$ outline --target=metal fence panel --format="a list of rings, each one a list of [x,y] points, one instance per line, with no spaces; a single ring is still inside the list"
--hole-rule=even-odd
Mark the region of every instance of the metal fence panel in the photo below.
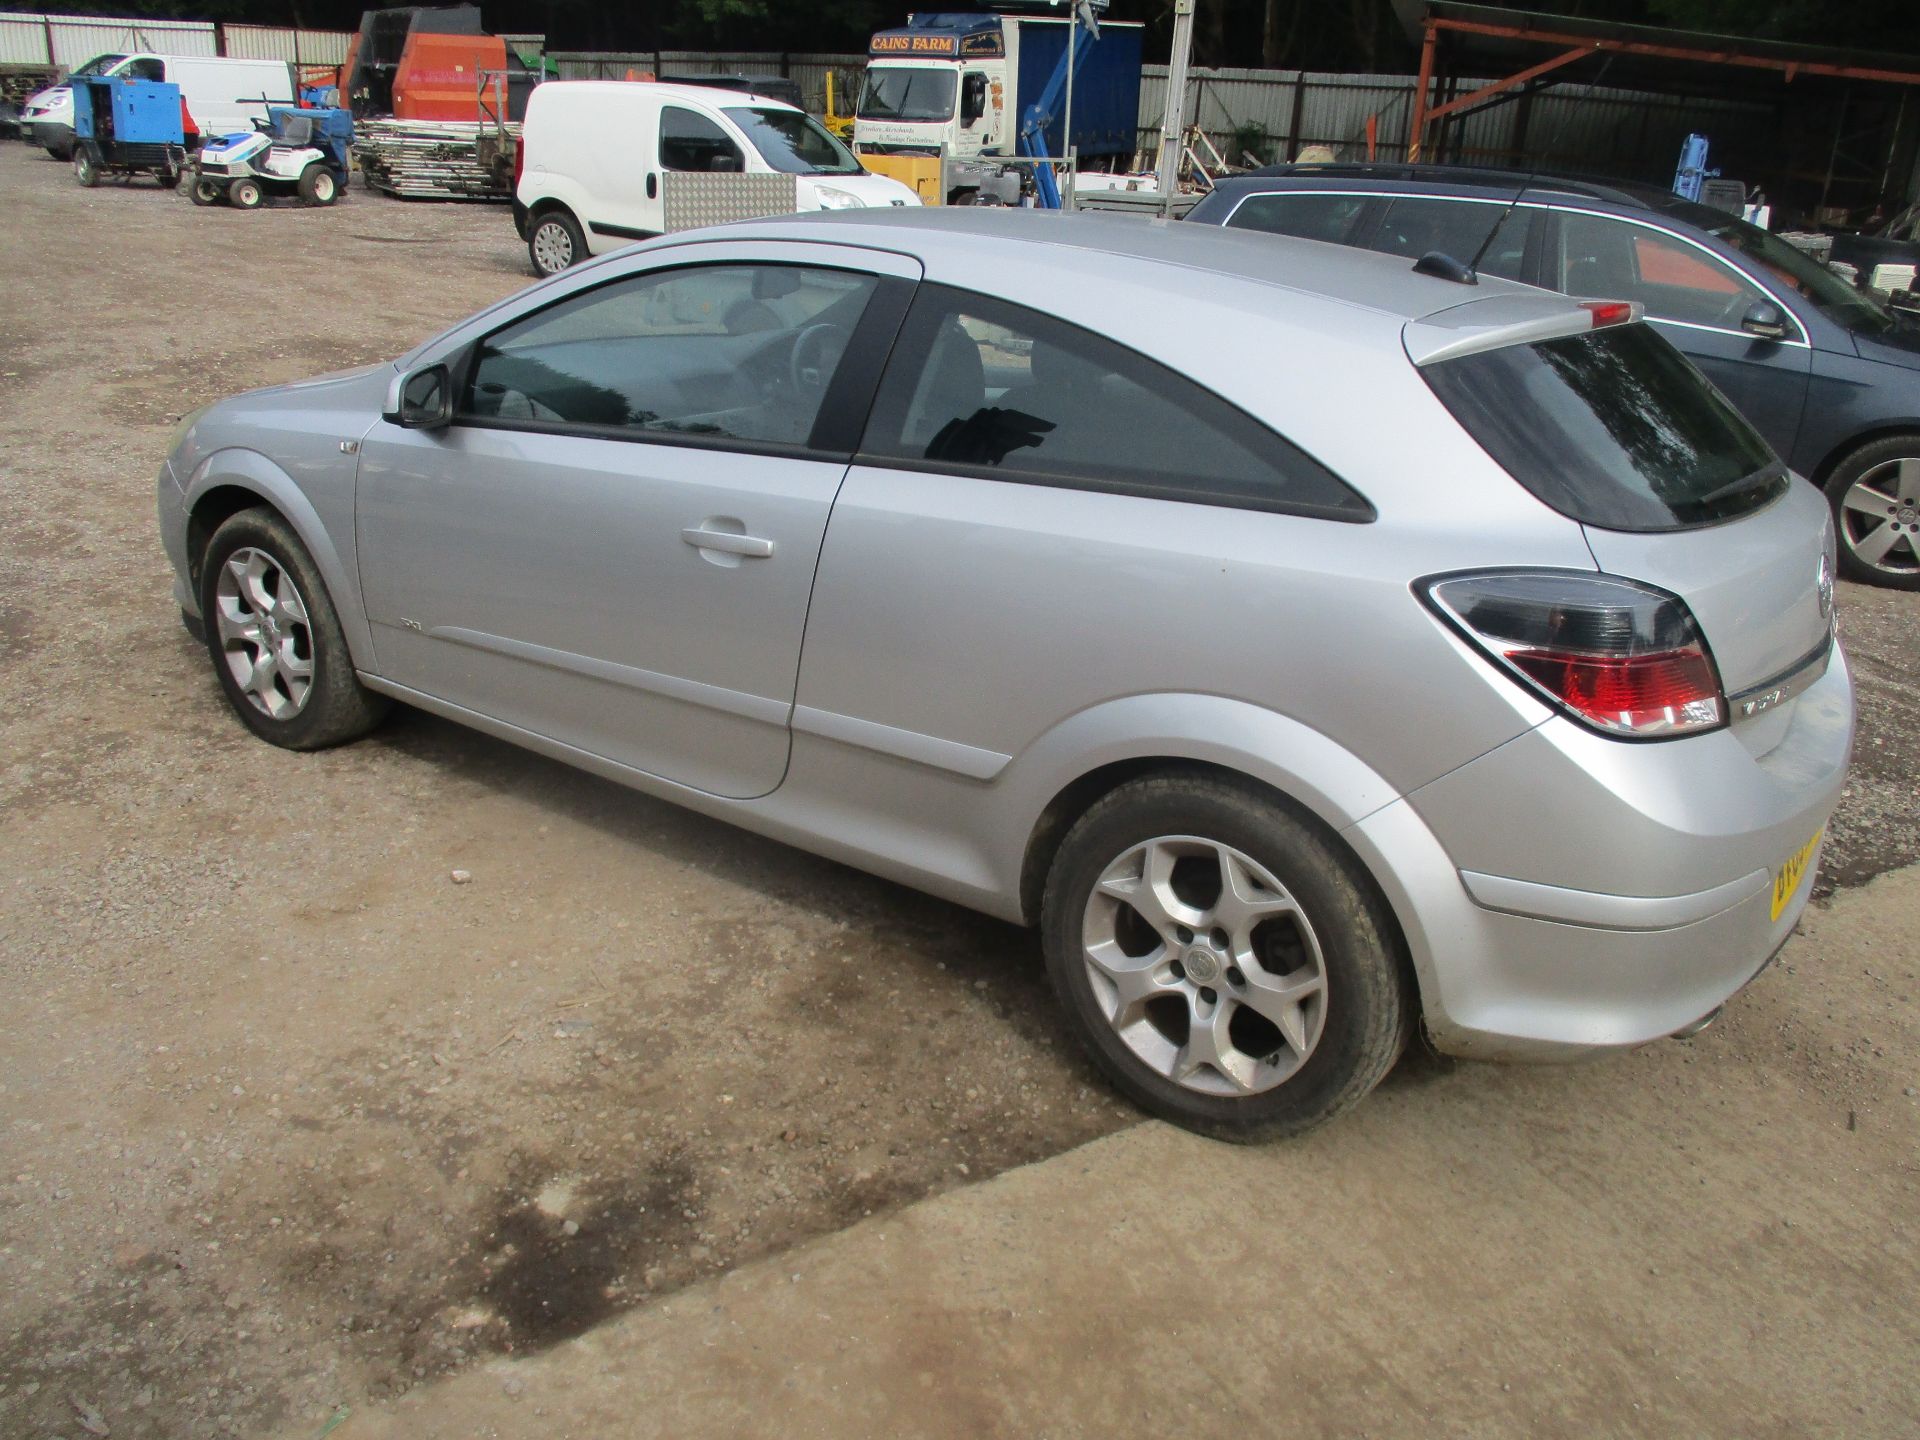
[[[51,21],[55,65],[69,69],[104,53],[146,51],[158,54],[212,56],[217,53],[215,28],[211,23],[132,19],[84,19],[55,16]]]
[[[240,58],[280,60],[303,66],[337,66],[344,62],[350,35],[340,32],[233,24],[226,24],[223,33],[226,55]]]

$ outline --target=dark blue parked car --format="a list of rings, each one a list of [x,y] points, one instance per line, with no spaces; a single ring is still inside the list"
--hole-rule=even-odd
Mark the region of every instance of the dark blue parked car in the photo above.
[[[1638,300],[1651,321],[1722,389],[1793,468],[1824,489],[1834,506],[1843,572],[1858,580],[1920,590],[1920,323],[1896,314],[1780,239],[1727,213],[1655,191],[1455,167],[1391,165],[1286,166],[1224,180],[1188,214],[1189,221],[1258,229],[1418,258],[1437,250],[1490,274],[1584,296]]]

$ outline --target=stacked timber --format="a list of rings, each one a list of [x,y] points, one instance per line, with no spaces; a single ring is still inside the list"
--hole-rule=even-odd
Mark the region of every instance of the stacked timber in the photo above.
[[[507,199],[512,195],[511,162],[495,127],[465,122],[379,119],[356,121],[353,154],[367,186],[403,199]],[[517,143],[520,125],[511,123],[506,128],[510,143]]]

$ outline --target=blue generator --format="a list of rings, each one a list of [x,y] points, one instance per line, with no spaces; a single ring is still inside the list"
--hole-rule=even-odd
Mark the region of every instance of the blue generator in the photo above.
[[[69,82],[72,90],[75,143],[72,165],[79,185],[96,186],[103,175],[117,174],[127,178],[139,173],[153,174],[165,189],[179,185],[185,160],[182,94],[173,83],[104,76],[73,76]]]

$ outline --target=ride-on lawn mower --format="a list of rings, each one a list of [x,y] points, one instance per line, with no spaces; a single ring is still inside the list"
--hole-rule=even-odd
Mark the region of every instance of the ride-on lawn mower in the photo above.
[[[240,209],[257,209],[272,195],[296,196],[307,204],[331,205],[347,185],[348,145],[352,135],[351,113],[343,109],[303,109],[270,105],[266,122],[255,121],[256,131],[214,138],[201,147],[188,178],[193,203],[205,206],[226,202]]]

